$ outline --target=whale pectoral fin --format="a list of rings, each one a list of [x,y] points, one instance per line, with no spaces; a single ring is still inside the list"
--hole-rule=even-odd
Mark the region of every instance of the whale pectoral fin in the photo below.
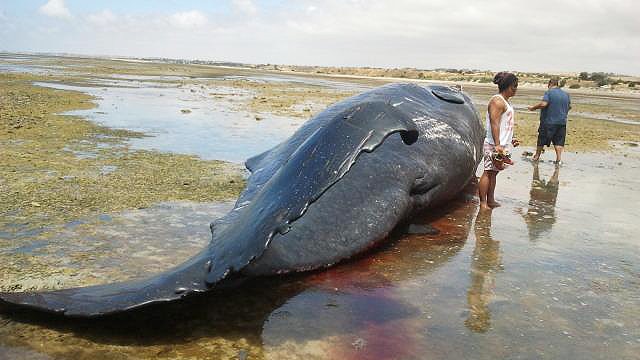
[[[196,293],[206,291],[207,287],[204,284],[205,265],[207,260],[206,253],[202,252],[181,265],[164,273],[145,279],[77,288],[40,292],[26,292],[0,293],[0,305],[12,307],[28,308],[73,317],[90,317],[106,315],[134,309],[153,304],[171,301]]]
[[[346,175],[362,152],[372,152],[392,134],[399,133],[405,144],[412,144],[417,140],[418,132],[416,125],[408,116],[387,103],[378,101],[369,103],[361,103],[346,110],[339,114],[326,126],[319,128],[294,150],[287,160],[253,196],[250,204],[243,209],[243,214],[236,220],[244,226],[230,231],[219,232],[210,250],[212,266],[206,277],[207,284],[212,286],[232,273],[239,272],[251,262],[262,255],[276,233],[283,234],[295,227],[295,223],[322,194]]]

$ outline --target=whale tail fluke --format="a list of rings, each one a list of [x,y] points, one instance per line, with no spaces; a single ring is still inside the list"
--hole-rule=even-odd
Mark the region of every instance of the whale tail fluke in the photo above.
[[[25,308],[72,317],[97,317],[179,299],[190,295],[208,290],[203,280],[205,272],[206,252],[202,252],[176,268],[146,279],[75,288],[40,292],[0,292],[0,304],[7,308]]]

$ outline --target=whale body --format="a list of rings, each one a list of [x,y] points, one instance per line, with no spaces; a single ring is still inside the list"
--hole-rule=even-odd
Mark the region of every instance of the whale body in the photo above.
[[[92,317],[113,314],[233,285],[242,279],[325,268],[364,252],[382,242],[397,225],[407,221],[414,213],[437,206],[457,195],[473,178],[482,154],[483,128],[470,98],[461,91],[443,86],[424,87],[413,84],[391,84],[368,91],[332,105],[302,125],[290,138],[273,148],[246,161],[246,167],[251,172],[246,187],[229,213],[211,224],[212,238],[208,246],[182,264],[150,278],[102,285],[42,292],[0,293],[0,303],[12,307],[23,307],[74,317]]]

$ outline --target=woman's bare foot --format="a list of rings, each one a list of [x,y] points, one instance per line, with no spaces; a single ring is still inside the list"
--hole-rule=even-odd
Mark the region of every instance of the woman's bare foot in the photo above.
[[[501,205],[501,204],[495,201],[491,202],[488,202],[487,204],[490,208],[494,208],[502,206]]]

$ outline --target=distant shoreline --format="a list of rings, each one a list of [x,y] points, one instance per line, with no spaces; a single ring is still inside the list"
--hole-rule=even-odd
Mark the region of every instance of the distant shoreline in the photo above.
[[[384,82],[410,82],[430,84],[438,83],[443,84],[458,84],[463,86],[484,87],[494,87],[491,81],[494,72],[487,70],[428,69],[406,68],[343,67],[265,64],[249,64],[236,62],[159,58],[152,57],[144,58],[122,56],[63,54],[58,53],[0,52],[0,56],[10,55],[55,57],[106,60],[136,63],[190,65],[229,69],[252,70],[270,73],[331,78],[370,80]],[[568,81],[564,89],[571,93],[594,95],[600,94],[607,95],[621,95],[640,98],[640,76],[634,76],[614,74],[605,74],[615,81],[625,81],[626,83],[617,85],[595,86],[593,81],[579,80],[579,73],[538,73],[513,71],[520,77],[520,89],[541,90],[546,90],[546,81],[553,76],[557,76]],[[637,85],[633,87],[626,85],[630,83]],[[570,86],[581,86],[578,88],[570,88]]]

